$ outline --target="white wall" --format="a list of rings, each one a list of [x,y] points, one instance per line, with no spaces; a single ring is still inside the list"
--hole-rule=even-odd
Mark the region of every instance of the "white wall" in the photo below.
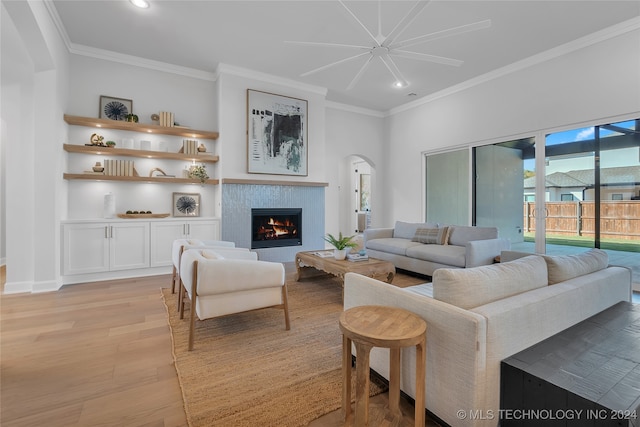
[[[326,175],[329,186],[326,193],[326,231],[335,235],[339,232],[346,234],[352,234],[352,220],[355,213],[352,208],[353,196],[353,190],[350,185],[351,177],[352,156],[357,156],[366,160],[372,166],[372,216],[371,227],[381,226],[378,213],[382,209],[384,194],[379,184],[387,178],[380,171],[379,166],[385,163],[383,148],[384,134],[383,126],[384,122],[380,114],[365,110],[361,112],[357,110],[349,111],[342,106],[330,103],[326,111],[326,136],[327,140],[326,149],[323,155],[327,166]]]
[[[68,55],[43,2],[2,2],[2,124],[4,205],[6,225],[3,234],[6,254],[7,272],[6,293],[57,289],[61,284],[59,273],[60,235],[59,225],[60,211],[61,175],[57,142],[65,138],[65,127],[60,119],[66,106],[68,85]]]
[[[640,111],[640,30],[635,30],[533,66],[397,113],[388,118],[389,143],[386,149],[385,162],[389,172],[385,195],[385,221],[390,224],[395,218],[420,221],[423,184],[421,180],[421,152],[500,139],[508,140],[512,136],[588,121],[610,123],[609,118]]]

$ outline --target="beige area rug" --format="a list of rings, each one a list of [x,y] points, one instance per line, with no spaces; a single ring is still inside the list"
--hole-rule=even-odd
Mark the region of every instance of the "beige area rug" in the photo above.
[[[205,426],[239,427],[244,426],[306,426],[310,421],[341,407],[341,336],[338,321],[342,308],[340,282],[327,276],[288,283],[291,330],[286,332],[283,311],[279,309],[266,309],[196,322],[194,351],[187,351],[188,331],[188,310],[181,321],[177,312],[177,297],[167,289],[162,290],[172,332],[174,359],[182,390],[187,420],[192,427]],[[386,391],[386,387],[372,381],[371,396]]]

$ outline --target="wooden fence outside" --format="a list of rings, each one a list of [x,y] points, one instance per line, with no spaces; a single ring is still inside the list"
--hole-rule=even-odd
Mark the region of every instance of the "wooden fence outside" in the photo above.
[[[564,202],[546,202],[546,232],[550,234],[595,237],[595,201],[566,201]],[[607,239],[640,240],[640,200],[632,200],[628,201],[605,201],[600,204],[600,231],[601,239]],[[524,202],[524,232],[534,232],[536,225],[535,202]]]

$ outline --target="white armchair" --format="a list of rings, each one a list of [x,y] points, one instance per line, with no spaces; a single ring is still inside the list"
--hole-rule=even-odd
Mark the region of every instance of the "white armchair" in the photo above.
[[[198,248],[184,251],[181,260],[181,279],[180,294],[186,293],[180,300],[180,319],[184,317],[185,296],[191,300],[190,317],[189,350],[193,349],[195,318],[202,320],[269,307],[282,308],[284,312],[286,330],[290,330],[290,325],[284,267],[281,263],[258,261],[256,253],[228,251],[229,259],[223,255],[224,250],[204,249]]]
[[[173,241],[172,252],[173,269],[172,276],[172,285],[171,287],[172,293],[175,293],[176,285],[180,283],[180,276],[179,272],[181,255],[183,251],[190,248],[205,247],[210,247],[235,248],[235,242],[216,240],[183,239],[177,239]],[[248,251],[248,249],[244,249],[243,250]]]

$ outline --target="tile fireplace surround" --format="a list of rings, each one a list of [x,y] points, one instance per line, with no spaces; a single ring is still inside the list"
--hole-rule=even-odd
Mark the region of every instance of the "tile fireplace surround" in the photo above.
[[[255,249],[260,259],[265,261],[286,262],[293,261],[297,252],[314,250],[325,247],[323,237],[325,230],[325,190],[326,184],[322,183],[289,182],[274,182],[270,181],[265,184],[239,180],[222,180],[221,236],[223,240],[232,241],[239,247],[251,248],[251,208],[302,208],[302,245],[295,246]]]

